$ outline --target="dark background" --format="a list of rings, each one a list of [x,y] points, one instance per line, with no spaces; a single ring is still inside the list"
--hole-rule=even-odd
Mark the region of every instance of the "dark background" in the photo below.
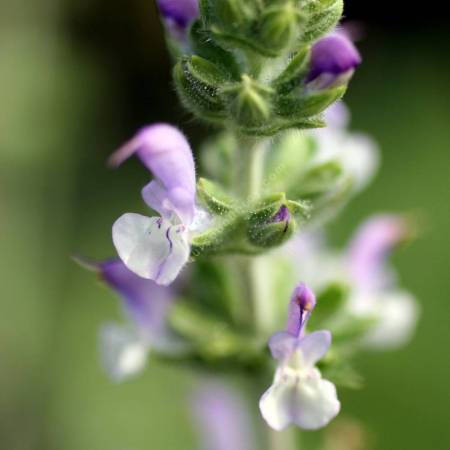
[[[0,234],[1,238],[0,277],[0,448],[11,450],[104,450],[195,449],[195,435],[185,401],[196,378],[192,371],[151,363],[144,377],[119,387],[112,385],[99,368],[96,341],[99,324],[121,317],[115,298],[69,260],[77,252],[101,258],[113,254],[109,226],[125,210],[145,210],[136,194],[148,176],[133,160],[117,172],[108,171],[103,164],[108,154],[143,124],[157,120],[174,122],[185,130],[195,147],[210,130],[194,122],[178,105],[170,81],[170,60],[165,50],[162,30],[152,1],[39,0],[0,1]],[[353,128],[372,134],[380,144],[384,164],[374,185],[354,201],[330,230],[334,242],[341,245],[366,214],[382,211],[410,211],[422,218],[422,233],[417,241],[394,257],[403,285],[412,290],[422,303],[422,321],[411,345],[398,352],[365,354],[358,363],[367,381],[363,391],[340,391],[344,416],[358,418],[373,436],[376,450],[448,450],[450,446],[450,366],[449,361],[450,279],[448,271],[450,257],[449,216],[450,145],[449,38],[447,19],[438,5],[404,6],[405,11],[395,11],[400,3],[347,1],[346,19],[359,22],[365,38],[358,44],[365,60],[354,79],[346,99],[353,112]]]

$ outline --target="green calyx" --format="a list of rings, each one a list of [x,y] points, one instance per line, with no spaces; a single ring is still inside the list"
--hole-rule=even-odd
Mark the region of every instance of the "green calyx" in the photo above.
[[[191,253],[193,257],[215,254],[239,253],[244,254],[259,254],[269,248],[281,245],[291,237],[296,230],[298,225],[307,215],[309,204],[302,202],[288,200],[283,192],[266,196],[261,200],[254,202],[243,202],[230,197],[224,193],[221,187],[209,180],[201,178],[198,183],[198,194],[201,204],[211,215],[214,219],[214,225],[205,232],[196,236],[193,240]]]

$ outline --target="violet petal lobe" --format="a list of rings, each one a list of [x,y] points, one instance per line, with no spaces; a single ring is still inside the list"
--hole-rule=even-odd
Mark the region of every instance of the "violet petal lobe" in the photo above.
[[[285,331],[280,331],[271,336],[268,344],[272,355],[274,359],[281,361],[285,360],[290,357],[290,356],[295,349],[298,343],[298,338],[294,336],[290,333]]]
[[[237,393],[227,386],[221,383],[209,381],[195,392],[192,401],[192,409],[197,423],[200,436],[202,438],[201,449],[208,450],[256,450],[255,436],[253,436],[251,419],[245,405]]]
[[[144,127],[127,143],[113,154],[109,161],[112,166],[116,167],[132,155],[137,154],[141,161],[153,174],[156,180],[144,188],[143,195],[145,201],[167,219],[171,219],[171,214],[176,214],[182,223],[189,225],[193,220],[195,209],[196,182],[195,177],[195,166],[192,151],[186,137],[176,128],[168,124],[161,123]]]
[[[348,263],[348,267],[351,276],[360,289],[366,290],[371,290],[379,288],[388,281],[388,275],[385,266],[386,261],[393,248],[404,240],[408,232],[407,225],[403,217],[385,214],[376,216],[363,223],[350,243],[347,257]]]
[[[131,319],[145,335],[159,335],[165,333],[167,314],[174,296],[174,291],[168,287],[158,285],[153,281],[140,277],[126,267],[120,259],[116,258],[102,262],[98,265],[100,274],[104,282],[118,294],[122,298],[125,310],[127,314]]]
[[[332,338],[331,337],[331,333],[327,330],[323,330],[321,331],[317,331],[309,334],[303,338],[301,340],[298,347],[302,354],[303,362],[306,366],[313,367],[317,362],[323,358],[328,351],[330,347]]]

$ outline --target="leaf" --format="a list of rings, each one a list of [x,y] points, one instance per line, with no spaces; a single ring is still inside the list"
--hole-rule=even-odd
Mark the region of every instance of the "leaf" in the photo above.
[[[310,55],[310,47],[304,47],[295,54],[286,68],[272,83],[272,87],[276,89],[279,94],[287,94],[288,92],[301,85],[302,80],[308,71]]]
[[[309,320],[308,327],[314,330],[319,329],[336,315],[344,305],[348,295],[348,287],[344,284],[335,282],[330,284],[317,295],[317,302],[314,311]]]
[[[197,184],[197,192],[199,199],[210,212],[216,215],[223,215],[229,213],[232,209],[234,200],[229,195],[225,193],[219,185],[205,178],[200,178]]]

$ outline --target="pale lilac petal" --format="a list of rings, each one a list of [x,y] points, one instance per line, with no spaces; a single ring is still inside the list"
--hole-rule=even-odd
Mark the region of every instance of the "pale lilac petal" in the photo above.
[[[294,289],[289,306],[288,319],[286,329],[288,332],[297,337],[300,336],[309,315],[315,306],[316,302],[315,295],[303,282]]]
[[[371,290],[383,287],[387,279],[387,274],[385,266],[386,261],[392,249],[403,240],[407,234],[407,228],[404,218],[393,215],[380,215],[372,218],[365,222],[356,233],[350,244],[348,252],[348,268],[351,276],[361,290]]]
[[[128,315],[143,333],[150,337],[165,334],[167,314],[175,294],[174,290],[167,287],[158,285],[153,281],[140,277],[128,269],[120,259],[112,259],[98,264],[99,269],[102,279],[115,291],[120,295],[123,300],[125,310]]]
[[[173,213],[177,215],[183,224],[189,225],[194,216],[196,187],[195,174],[195,166],[191,149],[185,136],[176,128],[167,124],[154,124],[144,128],[130,141],[114,153],[110,159],[111,165],[118,166],[125,160],[136,153],[146,167],[151,171],[158,182],[158,186],[146,187],[143,192],[145,201],[167,219],[171,219]],[[164,204],[164,196],[161,190],[165,191],[166,200]]]
[[[292,399],[295,384],[292,382],[283,382],[277,379],[281,375],[276,375],[274,384],[264,393],[259,402],[259,408],[264,419],[269,426],[275,430],[280,431],[282,430],[292,423]]]
[[[113,225],[113,241],[120,258],[131,271],[144,278],[152,280],[161,285],[168,285],[175,279],[188,260],[190,253],[190,247],[186,239],[185,230],[182,225],[175,226],[161,218],[149,218],[135,213],[127,213],[120,217]]]
[[[333,104],[325,111],[324,116],[327,127],[330,127],[340,129],[346,129],[350,122],[350,112],[348,108],[343,101],[338,101]]]
[[[277,332],[270,338],[268,343],[271,353],[274,358],[278,360],[283,361],[289,358],[292,353],[295,349],[298,343],[298,338],[294,336],[288,332]]]
[[[201,448],[205,450],[256,450],[255,439],[252,432],[252,423],[245,405],[242,401],[237,392],[232,391],[229,387],[217,382],[209,382],[200,389],[196,391],[192,399],[192,409],[197,422],[199,433],[202,439]]]
[[[313,367],[319,360],[323,358],[328,351],[331,344],[332,337],[330,332],[326,330],[318,331],[309,334],[303,338],[301,340],[298,346],[299,350],[301,350],[302,358],[304,364],[309,367]]]
[[[340,412],[340,405],[334,384],[321,378],[317,370],[314,375],[307,378],[298,383],[291,390],[290,404],[291,410],[291,421],[302,429],[315,430],[325,426]]]
[[[135,330],[122,326],[114,324],[109,324],[102,327],[100,331],[100,351],[102,364],[105,370],[113,381],[120,382],[137,375],[145,368],[148,354],[148,347]]]

